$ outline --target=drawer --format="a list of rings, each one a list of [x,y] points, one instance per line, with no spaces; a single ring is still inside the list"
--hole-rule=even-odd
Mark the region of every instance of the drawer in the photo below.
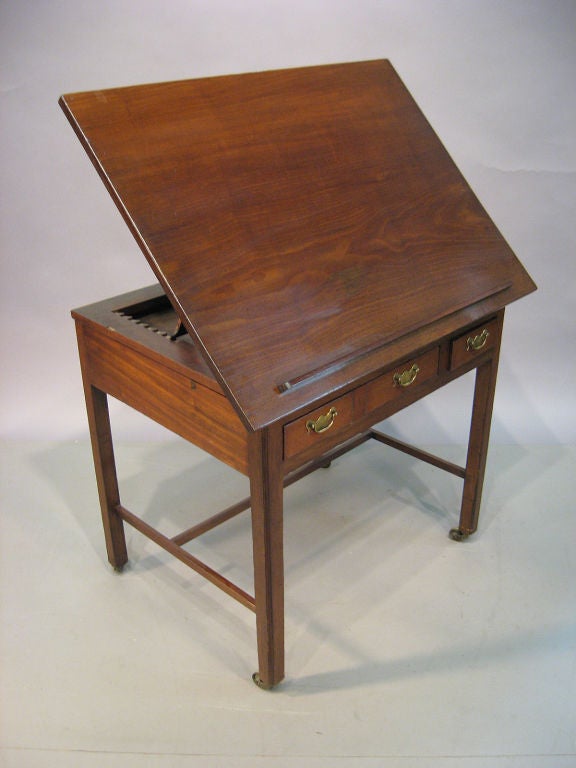
[[[439,355],[439,348],[436,347],[423,354],[407,360],[367,384],[363,388],[363,409],[366,414],[393,400],[402,398],[407,392],[436,377],[438,373]]]
[[[460,366],[464,365],[476,356],[483,354],[491,349],[495,346],[499,333],[498,321],[495,319],[476,327],[455,339],[451,342],[450,355],[450,371]]]
[[[438,373],[439,355],[439,347],[410,359],[390,369],[386,373],[341,397],[337,398],[289,423],[284,428],[284,455],[286,460],[317,445],[319,454],[338,443],[338,437],[344,433],[343,440],[350,436],[350,428],[354,421],[359,421],[388,402],[405,397],[407,393],[436,377]]]
[[[326,404],[287,424],[284,428],[284,452],[285,458],[289,458],[301,452],[314,446],[318,446],[321,453],[328,441],[333,442],[334,438],[353,422],[355,416],[354,401],[354,393],[351,392]]]

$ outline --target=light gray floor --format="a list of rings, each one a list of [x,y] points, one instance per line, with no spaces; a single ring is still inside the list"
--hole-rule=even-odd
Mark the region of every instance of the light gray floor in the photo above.
[[[491,448],[480,533],[464,544],[449,541],[447,531],[455,522],[461,481],[379,445],[366,445],[289,489],[286,494],[286,620],[287,680],[276,692],[262,692],[249,679],[257,664],[253,615],[130,529],[131,566],[118,576],[106,564],[89,447],[83,444],[5,444],[2,449],[1,580],[1,764],[7,768],[149,768],[154,767],[309,768],[441,768],[565,768],[576,765],[576,448]],[[245,479],[182,442],[120,445],[117,450],[124,504],[169,534],[229,504],[248,490]],[[232,579],[251,590],[249,517],[247,512],[189,547]],[[462,452],[451,448],[444,455],[460,461]]]

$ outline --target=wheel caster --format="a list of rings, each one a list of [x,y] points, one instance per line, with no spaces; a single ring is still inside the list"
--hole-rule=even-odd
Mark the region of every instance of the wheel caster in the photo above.
[[[332,463],[331,461],[327,461],[327,462],[321,465],[321,468],[326,469],[330,468]]]
[[[260,688],[264,690],[271,690],[274,686],[267,684],[264,683],[261,679],[258,672],[256,672],[252,675],[252,679],[255,684]]]
[[[114,572],[119,574],[123,572],[125,563],[124,564],[120,565],[113,566],[113,568]]]
[[[462,529],[454,528],[449,531],[449,537],[453,540],[459,542],[466,540],[470,534],[461,530]]]

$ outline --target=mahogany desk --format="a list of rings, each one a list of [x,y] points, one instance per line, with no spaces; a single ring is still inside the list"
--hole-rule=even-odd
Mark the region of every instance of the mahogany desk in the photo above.
[[[393,446],[464,479],[459,525],[450,534],[459,541],[477,529],[505,306],[536,288],[466,183],[388,61],[375,61],[201,79],[67,95],[60,99],[61,106],[156,275],[159,284],[74,311],[108,558],[119,571],[128,560],[122,523],[126,521],[256,613],[258,653],[257,685],[270,689],[284,678],[283,487],[371,438]],[[120,504],[106,394],[118,398],[249,477],[251,497],[170,539]],[[472,369],[477,371],[466,467],[459,467],[373,430],[375,424]],[[190,554],[183,545],[249,507],[252,515],[254,595],[250,595]]]

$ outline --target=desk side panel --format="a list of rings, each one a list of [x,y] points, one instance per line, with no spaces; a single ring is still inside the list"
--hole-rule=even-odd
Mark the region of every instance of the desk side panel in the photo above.
[[[190,376],[199,383],[218,393],[224,394],[198,350],[189,340],[181,339],[173,341],[148,329],[146,316],[139,317],[139,322],[134,322],[130,317],[130,310],[135,305],[146,303],[151,305],[167,297],[159,284],[155,284],[77,308],[72,310],[72,316],[76,321],[87,322],[111,330],[117,331],[122,337],[122,343],[186,376]],[[178,318],[174,312],[174,330]]]
[[[244,474],[248,474],[247,443],[246,431],[233,408],[225,397],[198,383],[191,377],[187,377],[122,343],[122,338],[109,335],[105,329],[82,322],[77,322],[78,344],[83,346],[88,376],[91,384],[135,409]]]

